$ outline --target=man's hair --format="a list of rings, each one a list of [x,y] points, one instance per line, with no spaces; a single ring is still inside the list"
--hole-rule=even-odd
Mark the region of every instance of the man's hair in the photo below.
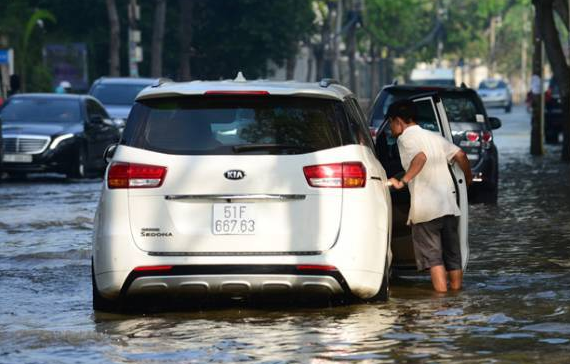
[[[416,104],[412,101],[405,99],[396,101],[390,105],[386,114],[386,118],[392,118],[399,117],[404,120],[404,122],[408,124],[416,121],[417,117],[417,108]]]

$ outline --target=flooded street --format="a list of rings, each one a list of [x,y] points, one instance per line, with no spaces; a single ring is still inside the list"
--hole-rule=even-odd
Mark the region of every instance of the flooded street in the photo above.
[[[500,189],[498,205],[473,205],[470,209],[470,236],[471,256],[463,292],[438,296],[433,293],[428,276],[403,277],[393,281],[390,302],[325,308],[234,308],[148,315],[94,314],[91,304],[90,257],[92,222],[101,186],[101,180],[70,182],[60,178],[41,176],[22,181],[4,180],[0,185],[0,363],[230,363],[235,362],[290,363],[362,362],[371,363],[569,363],[570,346],[570,166],[559,163],[559,146],[547,146],[547,155],[539,158],[529,156],[529,115],[519,106],[511,114],[490,110],[503,120],[503,127],[494,133],[500,154]]]

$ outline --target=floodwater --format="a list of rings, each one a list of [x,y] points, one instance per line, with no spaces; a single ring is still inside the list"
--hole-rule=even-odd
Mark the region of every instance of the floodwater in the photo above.
[[[7,180],[0,184],[0,363],[222,363],[245,362],[268,363],[318,363],[341,362],[380,363],[569,363],[570,357],[570,166],[559,163],[559,146],[548,147],[546,157],[529,157],[529,121],[523,109],[518,108],[511,114],[498,113],[505,125],[494,135],[500,150],[501,182],[498,206],[471,205],[470,232],[471,258],[463,292],[438,296],[432,293],[427,276],[404,277],[392,283],[392,297],[388,303],[366,304],[319,308],[280,307],[276,308],[229,307],[181,313],[122,315],[94,313],[91,307],[90,248],[92,221],[100,189],[100,181],[72,182],[45,176],[34,177],[24,181]]]

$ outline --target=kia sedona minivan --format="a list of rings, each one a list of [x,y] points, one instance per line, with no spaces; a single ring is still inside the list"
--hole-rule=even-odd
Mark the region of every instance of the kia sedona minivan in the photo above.
[[[233,81],[174,83],[163,83],[144,90],[137,96],[120,143],[108,153],[109,163],[95,219],[93,242],[93,305],[96,310],[118,310],[123,303],[142,297],[158,298],[164,301],[194,302],[215,297],[250,298],[282,295],[294,297],[315,296],[326,298],[346,297],[364,300],[387,299],[390,263],[391,205],[385,170],[377,159],[365,119],[353,94],[347,89],[329,80],[316,83],[249,81],[239,77]]]

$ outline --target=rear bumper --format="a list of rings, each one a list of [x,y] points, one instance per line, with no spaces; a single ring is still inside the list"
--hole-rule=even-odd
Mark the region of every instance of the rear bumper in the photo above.
[[[503,99],[494,99],[490,100],[483,100],[484,106],[487,108],[502,107],[506,107],[510,104],[509,100]]]
[[[254,296],[271,297],[286,295],[291,295],[331,297],[348,294],[350,291],[344,278],[338,270],[322,269],[303,270],[296,266],[286,265],[195,265],[191,266],[174,266],[168,272],[160,271],[155,272],[149,271],[132,271],[127,278],[121,290],[121,299],[146,294],[150,295],[165,294],[173,296],[189,296],[195,299],[204,299],[212,297],[235,297],[246,298]]]

